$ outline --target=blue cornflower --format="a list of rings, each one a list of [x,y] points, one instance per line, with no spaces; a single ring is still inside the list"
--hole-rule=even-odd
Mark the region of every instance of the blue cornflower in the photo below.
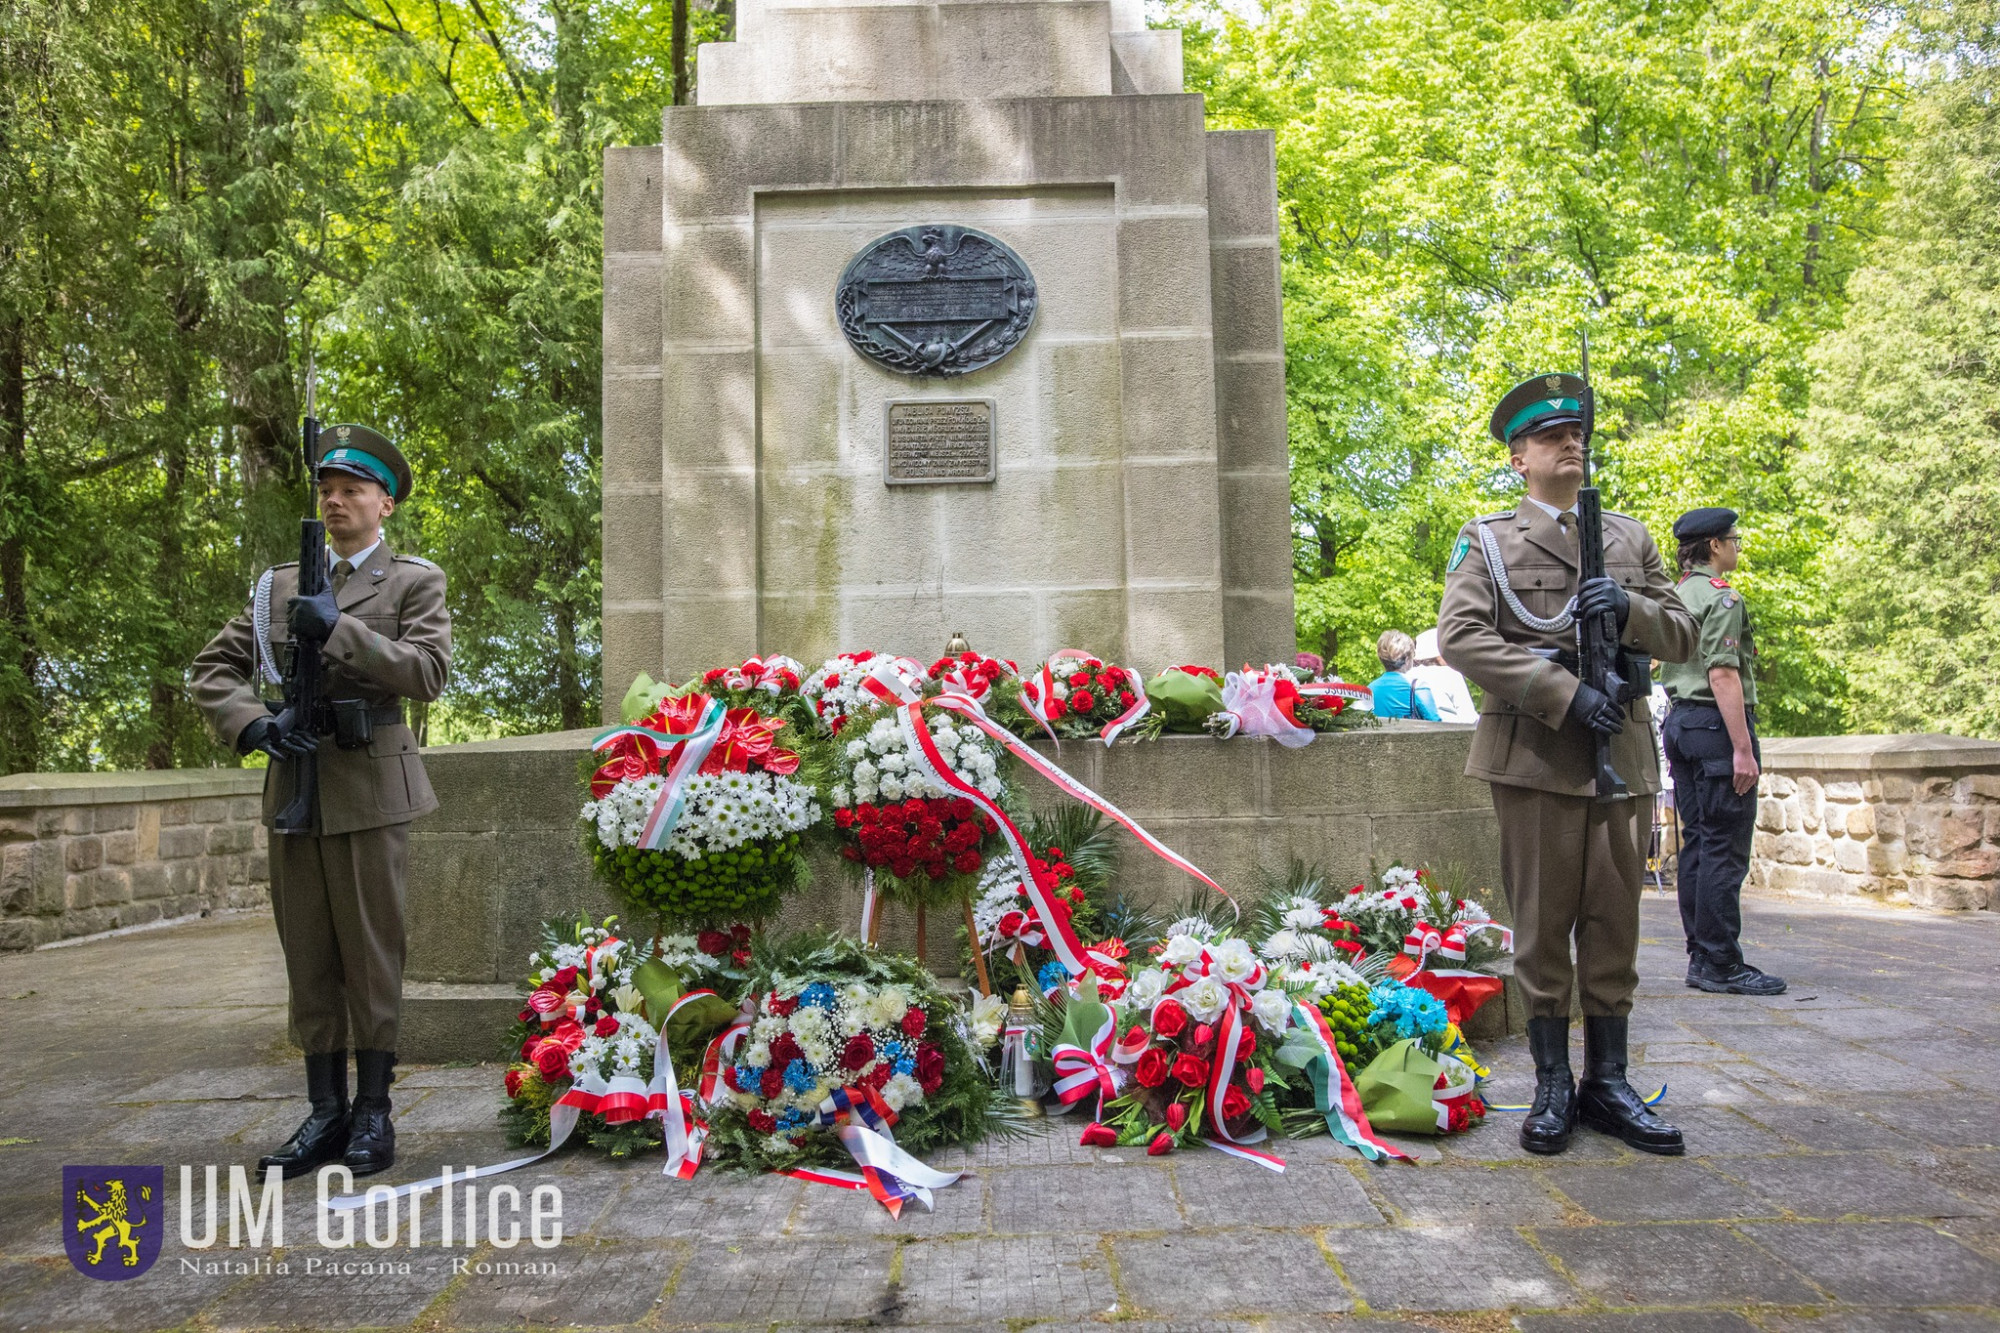
[[[1038,985],[1044,994],[1067,984],[1069,974],[1066,969],[1059,961],[1051,960],[1043,965],[1037,975]]]
[[[794,1092],[805,1092],[813,1088],[818,1081],[816,1073],[808,1063],[801,1058],[795,1058],[789,1064],[784,1073],[784,1081],[787,1088]]]
[[[832,985],[824,982],[817,982],[808,986],[800,993],[799,1002],[802,1006],[824,1009],[833,1009],[836,1001],[836,993]]]
[[[778,1130],[782,1131],[789,1130],[805,1123],[807,1117],[797,1109],[788,1109],[775,1119]]]
[[[902,1075],[913,1075],[915,1067],[915,1058],[905,1054],[893,1062],[893,1072]]]
[[[761,1077],[763,1071],[761,1067],[756,1066],[745,1063],[739,1063],[735,1070],[737,1087],[754,1088]]]

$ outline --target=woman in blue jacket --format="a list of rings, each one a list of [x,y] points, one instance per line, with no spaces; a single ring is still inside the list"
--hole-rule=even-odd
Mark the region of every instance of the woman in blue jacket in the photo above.
[[[1386,671],[1370,683],[1374,712],[1380,718],[1414,718],[1437,722],[1440,717],[1428,687],[1413,682],[1407,674],[1412,662],[1415,645],[1409,634],[1393,629],[1384,632],[1378,640],[1377,654]]]

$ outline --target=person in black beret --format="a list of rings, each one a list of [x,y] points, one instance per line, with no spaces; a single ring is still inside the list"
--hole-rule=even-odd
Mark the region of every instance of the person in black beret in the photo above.
[[[1683,830],[1676,877],[1689,961],[1686,985],[1709,992],[1768,996],[1783,993],[1787,983],[1746,963],[1740,947],[1740,893],[1752,850],[1760,760],[1756,729],[1755,643],[1746,602],[1726,577],[1737,568],[1742,547],[1735,510],[1707,506],[1684,513],[1673,525],[1681,572],[1677,592],[1697,622],[1698,646],[1686,662],[1663,664],[1661,681],[1673,704],[1661,732]]]

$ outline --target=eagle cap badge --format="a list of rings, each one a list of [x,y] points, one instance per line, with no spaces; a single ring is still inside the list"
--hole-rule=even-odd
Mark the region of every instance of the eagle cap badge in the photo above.
[[[1559,391],[1561,387],[1561,380],[1559,376],[1555,375],[1550,375],[1545,378],[1545,386],[1551,393],[1555,393]]]

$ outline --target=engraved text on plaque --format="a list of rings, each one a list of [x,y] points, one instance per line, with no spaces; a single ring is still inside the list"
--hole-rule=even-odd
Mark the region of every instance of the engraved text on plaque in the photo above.
[[[991,482],[995,479],[995,404],[993,399],[955,400],[893,400],[886,405],[885,482],[890,485]]]

